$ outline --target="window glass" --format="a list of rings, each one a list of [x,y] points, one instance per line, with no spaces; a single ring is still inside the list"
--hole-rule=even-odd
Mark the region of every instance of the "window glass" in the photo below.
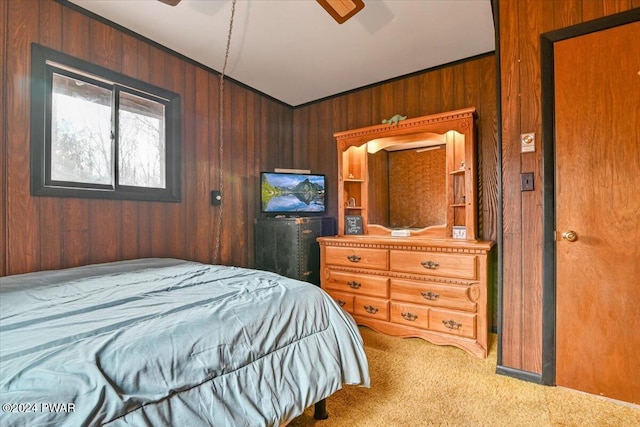
[[[165,133],[165,109],[163,104],[125,92],[120,92],[119,125],[119,184],[123,185],[156,188],[166,188],[165,169],[165,154],[166,150]]]
[[[51,153],[51,181],[58,181],[109,185],[113,184],[113,153],[111,133],[111,106],[112,92],[107,89],[62,75],[53,73],[52,88]]]

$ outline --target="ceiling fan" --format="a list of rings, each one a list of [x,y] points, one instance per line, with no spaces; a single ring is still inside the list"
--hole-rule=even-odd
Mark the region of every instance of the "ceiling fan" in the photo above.
[[[340,25],[353,16],[362,9],[364,8],[363,0],[316,0]],[[175,6],[182,0],[158,0],[171,6]]]

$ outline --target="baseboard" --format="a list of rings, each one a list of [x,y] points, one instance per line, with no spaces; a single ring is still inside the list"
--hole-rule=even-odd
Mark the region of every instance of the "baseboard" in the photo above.
[[[502,375],[512,377],[521,380],[534,383],[543,385],[542,376],[541,374],[534,373],[526,371],[513,368],[506,367],[498,365],[496,368],[496,373]]]

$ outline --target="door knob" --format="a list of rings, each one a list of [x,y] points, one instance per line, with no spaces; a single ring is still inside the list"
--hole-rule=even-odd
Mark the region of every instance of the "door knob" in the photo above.
[[[576,241],[578,237],[576,233],[574,231],[570,230],[562,233],[562,239],[572,242]]]

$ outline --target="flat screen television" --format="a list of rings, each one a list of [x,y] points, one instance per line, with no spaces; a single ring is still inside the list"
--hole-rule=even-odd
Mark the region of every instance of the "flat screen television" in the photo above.
[[[321,214],[325,212],[325,175],[317,174],[273,172],[261,172],[260,176],[261,182],[261,212],[276,215],[308,215]]]

